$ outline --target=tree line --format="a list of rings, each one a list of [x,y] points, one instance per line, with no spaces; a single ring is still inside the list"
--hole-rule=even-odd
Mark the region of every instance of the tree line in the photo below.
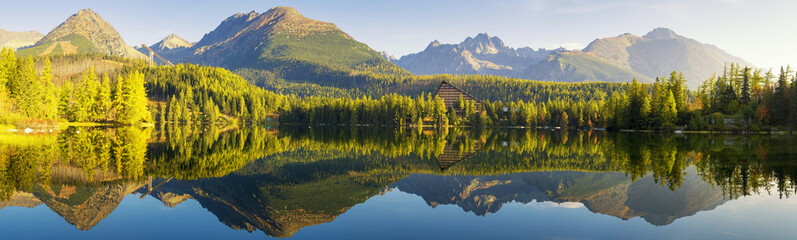
[[[60,86],[56,86],[53,82],[53,71],[52,64],[49,58],[44,58],[40,60],[43,66],[41,71],[36,71],[34,60],[30,58],[17,58],[12,49],[4,48],[0,52],[0,116],[0,123],[27,126],[35,126],[50,125],[59,120],[64,120],[76,122],[110,122],[127,125],[151,122],[150,115],[147,106],[146,90],[144,86],[144,78],[141,73],[134,71],[119,75],[113,80],[105,73],[101,79],[95,74],[93,67],[83,73],[80,78],[75,81],[66,81]]]

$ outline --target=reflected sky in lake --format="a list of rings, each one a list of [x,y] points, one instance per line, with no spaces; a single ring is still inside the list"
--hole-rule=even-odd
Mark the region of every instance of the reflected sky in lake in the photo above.
[[[80,129],[84,135],[64,133],[36,145],[0,145],[0,229],[8,239],[262,239],[266,238],[323,239],[431,239],[448,238],[471,239],[790,239],[797,234],[787,226],[797,220],[797,202],[793,198],[797,176],[797,153],[794,136],[669,135],[570,131],[566,132],[488,129],[483,130],[451,129],[447,131],[407,129],[289,128],[268,129],[256,127],[239,130],[193,129],[189,127],[170,127],[162,129]]]

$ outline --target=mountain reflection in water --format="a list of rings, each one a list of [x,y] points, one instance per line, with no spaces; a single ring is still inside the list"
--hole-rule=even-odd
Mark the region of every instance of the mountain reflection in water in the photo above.
[[[55,136],[41,136],[36,143],[0,145],[0,218],[5,207],[35,207],[43,204],[79,230],[90,230],[113,212],[127,195],[150,196],[173,208],[192,198],[232,229],[263,232],[270,236],[289,238],[304,227],[328,222],[368,199],[394,189],[419,196],[430,206],[452,205],[480,216],[498,212],[506,203],[552,202],[556,203],[577,202],[593,212],[628,219],[638,217],[655,226],[668,225],[679,219],[713,209],[729,201],[749,195],[773,195],[786,199],[794,192],[797,173],[797,141],[791,136],[751,135],[683,135],[570,131],[553,132],[522,129],[428,129],[265,127],[252,126],[231,130],[165,126],[155,130],[134,128],[71,128]]]

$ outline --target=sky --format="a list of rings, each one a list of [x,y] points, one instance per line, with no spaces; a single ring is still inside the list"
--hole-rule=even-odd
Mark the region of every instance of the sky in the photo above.
[[[117,29],[129,45],[154,44],[170,33],[175,33],[190,41],[199,41],[205,33],[212,31],[222,21],[235,13],[255,11],[264,12],[275,6],[294,6],[300,13],[310,18],[333,23],[351,36],[378,51],[385,51],[397,57],[423,50],[433,39],[445,43],[459,43],[467,37],[482,33],[500,37],[509,47],[556,48],[581,49],[595,39],[630,33],[641,36],[657,27],[667,27],[681,35],[717,46],[756,65],[765,68],[797,63],[797,29],[792,29],[788,23],[797,23],[797,1],[779,0],[517,0],[448,0],[444,1],[424,0],[385,1],[381,0],[261,0],[255,1],[233,0],[216,1],[206,0],[185,1],[153,0],[117,1],[99,0],[39,0],[5,1],[0,12],[0,28],[13,31],[38,31],[45,34],[79,10],[85,8],[91,8]]]

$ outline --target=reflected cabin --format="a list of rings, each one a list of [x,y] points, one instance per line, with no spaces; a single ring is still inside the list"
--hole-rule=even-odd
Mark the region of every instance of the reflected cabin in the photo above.
[[[477,110],[481,108],[481,102],[477,98],[462,90],[443,80],[441,84],[434,95],[438,96],[443,99],[446,108],[450,109],[452,108],[458,110],[458,116],[462,114],[462,110],[459,105],[460,98],[465,101],[470,101]]]

